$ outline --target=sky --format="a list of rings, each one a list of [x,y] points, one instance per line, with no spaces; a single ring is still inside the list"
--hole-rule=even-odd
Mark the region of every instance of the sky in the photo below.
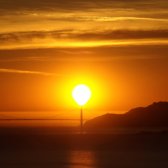
[[[167,92],[168,80],[167,76],[168,72],[168,1],[166,0],[104,0],[37,0],[0,0],[0,111],[65,111],[72,111],[78,108],[72,98],[71,93],[74,86],[81,83],[87,84],[92,89],[92,98],[85,107],[95,116],[102,113],[121,111],[127,111],[134,107],[147,105],[157,101],[168,101],[168,96]]]

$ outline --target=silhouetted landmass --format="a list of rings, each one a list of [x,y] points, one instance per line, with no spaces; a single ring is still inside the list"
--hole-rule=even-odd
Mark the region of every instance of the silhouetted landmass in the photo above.
[[[146,107],[141,107],[135,108],[131,110],[124,114],[106,114],[102,116],[97,117],[86,122],[85,125],[85,129],[88,130],[94,129],[113,128],[143,128],[147,127],[154,128],[161,128],[159,127],[166,128],[164,127],[168,128],[168,102],[156,102],[158,103],[154,103]]]

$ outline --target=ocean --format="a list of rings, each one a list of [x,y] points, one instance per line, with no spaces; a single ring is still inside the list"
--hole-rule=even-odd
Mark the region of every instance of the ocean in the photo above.
[[[87,133],[79,134],[81,133],[61,133],[57,131],[59,129],[51,128],[46,128],[42,127],[38,128],[31,127],[27,128],[14,128],[0,127],[0,167],[3,168],[164,168],[168,167],[168,133],[164,132],[160,133],[150,133],[128,134],[109,134]]]
[[[160,151],[145,151],[141,150],[137,151],[124,151],[120,150],[120,151],[107,150],[103,151],[93,150],[69,150],[65,151],[49,150],[43,151],[45,150],[18,150],[16,151],[12,151],[0,152],[1,155],[0,164],[2,168],[114,168],[160,168],[160,167],[164,168],[168,166],[167,153]]]

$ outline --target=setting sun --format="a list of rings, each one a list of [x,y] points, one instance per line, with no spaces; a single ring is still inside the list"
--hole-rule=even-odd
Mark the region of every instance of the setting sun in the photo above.
[[[81,85],[77,85],[74,89],[72,93],[72,95],[74,99],[77,103],[78,104],[81,106],[82,106],[87,103],[87,102],[91,96],[91,92],[89,88],[85,85],[83,84],[79,84]]]

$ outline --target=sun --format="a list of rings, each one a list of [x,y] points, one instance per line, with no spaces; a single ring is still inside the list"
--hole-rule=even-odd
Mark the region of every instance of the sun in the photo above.
[[[77,85],[74,89],[73,88],[72,95],[74,99],[77,103],[78,105],[82,106],[86,104],[90,98],[91,96],[91,92],[89,88],[89,87],[84,84],[79,84],[81,85]]]

